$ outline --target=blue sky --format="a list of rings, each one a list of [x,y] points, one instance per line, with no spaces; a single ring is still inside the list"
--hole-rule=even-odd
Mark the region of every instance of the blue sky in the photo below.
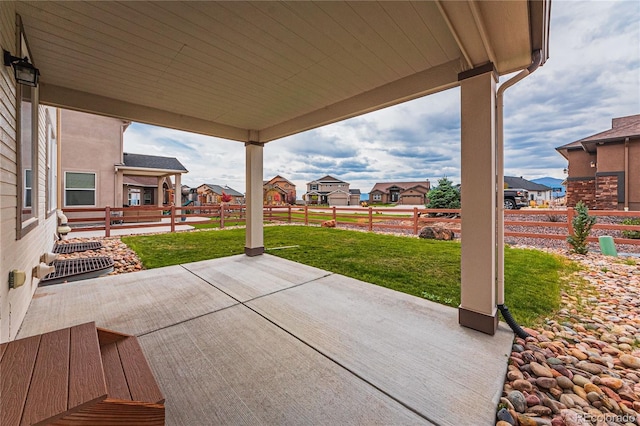
[[[544,66],[505,92],[505,174],[532,179],[548,176],[562,178],[566,160],[555,151],[556,147],[610,128],[612,118],[640,113],[640,1],[577,1],[553,0],[551,13],[550,58]],[[428,180],[434,183],[444,175],[458,183],[460,179],[460,119],[459,88],[440,93],[268,143],[264,152],[264,179],[280,174],[295,183],[300,197],[305,191],[306,183],[328,174],[349,182],[352,187],[367,193],[377,181]],[[125,151],[177,157],[190,172],[183,176],[183,183],[192,186],[209,183],[229,186],[245,193],[244,144],[237,142],[135,123],[124,133]]]

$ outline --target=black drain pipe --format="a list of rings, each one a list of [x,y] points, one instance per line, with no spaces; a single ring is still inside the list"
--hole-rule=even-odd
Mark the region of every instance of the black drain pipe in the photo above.
[[[525,340],[528,337],[532,336],[524,330],[515,320],[512,316],[508,309],[504,304],[497,305],[497,306],[505,321],[517,336]]]

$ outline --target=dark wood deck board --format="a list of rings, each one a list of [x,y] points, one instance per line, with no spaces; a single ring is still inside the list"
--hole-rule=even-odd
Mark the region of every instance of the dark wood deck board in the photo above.
[[[164,397],[156,382],[152,372],[145,358],[136,337],[129,337],[116,343],[121,359],[123,360],[122,365],[130,391],[132,399],[136,401],[155,403],[164,403]]]
[[[71,328],[71,344],[70,361],[69,384],[69,395],[68,408],[73,409],[107,398],[106,385],[102,368],[102,364],[98,339],[95,324],[92,322]]]
[[[68,388],[70,328],[66,328],[58,331],[42,335],[34,370],[21,424],[26,425],[32,425],[59,415],[67,410]]]
[[[0,425],[5,426],[19,425],[21,420],[33,371],[40,342],[40,336],[34,336],[29,338],[13,341],[8,344],[4,355],[0,364],[0,376],[2,379],[0,383]]]
[[[131,396],[116,343],[114,342],[101,346],[102,359],[105,377],[108,393],[108,397],[111,398],[126,400],[132,400]]]

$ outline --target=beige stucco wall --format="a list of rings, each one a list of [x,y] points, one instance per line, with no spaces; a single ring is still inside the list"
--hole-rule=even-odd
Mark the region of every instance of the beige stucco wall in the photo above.
[[[35,205],[36,225],[17,240],[17,193],[16,90],[11,68],[3,66],[0,69],[0,104],[4,106],[0,110],[0,147],[0,239],[1,245],[0,274],[3,278],[0,287],[0,342],[6,342],[15,338],[38,283],[32,275],[32,268],[38,264],[40,255],[53,247],[56,222],[56,215],[46,215],[46,142],[44,135],[46,111],[44,107],[39,107],[38,118],[39,126],[38,161],[36,175],[38,200]],[[15,10],[12,2],[0,2],[0,43],[2,47],[10,49],[15,54],[17,50],[15,34]],[[9,272],[14,269],[25,271],[28,278],[23,286],[15,289],[9,289],[7,279]],[[55,115],[55,109],[48,112]],[[37,58],[33,59],[37,67]]]
[[[64,198],[64,172],[96,172],[96,207],[114,206],[121,207],[123,197],[122,190],[118,191],[116,184],[115,165],[122,162],[122,132],[123,120],[68,110],[62,110],[61,119],[62,175],[60,176],[63,187],[63,200]]]
[[[596,155],[587,153],[587,152],[580,150],[571,150],[567,152],[569,163],[568,178],[581,177],[594,177],[596,172],[596,168],[590,165],[592,161],[596,163]]]
[[[597,147],[597,172],[618,172],[624,170],[624,144],[608,144]]]

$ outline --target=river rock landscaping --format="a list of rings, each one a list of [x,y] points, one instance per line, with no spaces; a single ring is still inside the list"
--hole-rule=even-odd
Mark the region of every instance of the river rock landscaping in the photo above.
[[[567,289],[562,295],[562,308],[554,318],[549,318],[539,327],[525,330],[532,336],[525,339],[516,338],[513,345],[502,396],[497,414],[497,426],[518,425],[522,426],[535,425],[570,426],[585,425],[640,425],[640,323],[640,261],[636,258],[616,258],[590,253],[585,256],[571,255],[564,251],[546,249],[568,257],[584,266],[567,284]]]

